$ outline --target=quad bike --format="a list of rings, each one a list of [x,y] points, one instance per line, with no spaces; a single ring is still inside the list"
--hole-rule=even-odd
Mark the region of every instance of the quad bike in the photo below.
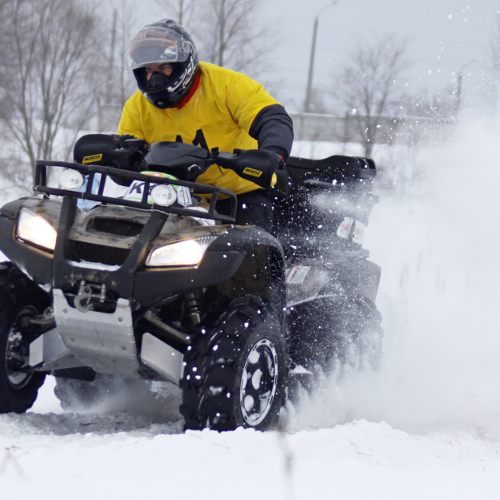
[[[262,429],[275,428],[295,374],[310,373],[318,366],[327,372],[333,360],[349,361],[353,354],[373,362],[379,353],[380,317],[374,304],[380,275],[379,267],[367,260],[368,252],[361,248],[363,231],[376,198],[371,192],[376,167],[371,159],[337,156],[316,161],[291,157],[274,188],[276,221],[274,236],[255,226],[235,226],[236,196],[231,191],[193,181],[214,163],[268,188],[277,169],[276,155],[263,151],[239,151],[229,154],[180,143],[158,143],[148,146],[134,139],[117,142],[111,135],[88,135],[75,144],[75,162],[37,161],[34,195],[5,204],[0,210],[0,249],[10,260],[0,265],[0,412],[23,412],[32,406],[47,373],[57,376],[56,394],[65,408],[74,400],[91,403],[109,389],[109,380],[170,382],[181,387],[185,428],[228,430],[241,426]],[[231,201],[228,216],[216,212],[216,197],[225,196]],[[115,185],[129,186],[125,197],[111,194]],[[50,182],[58,173],[59,187]]]

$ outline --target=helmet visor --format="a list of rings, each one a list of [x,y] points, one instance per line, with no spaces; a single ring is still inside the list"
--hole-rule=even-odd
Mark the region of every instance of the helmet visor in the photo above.
[[[131,38],[128,46],[129,68],[133,70],[150,64],[182,62],[186,61],[193,45],[181,35],[166,27],[155,25],[150,25],[143,28]]]

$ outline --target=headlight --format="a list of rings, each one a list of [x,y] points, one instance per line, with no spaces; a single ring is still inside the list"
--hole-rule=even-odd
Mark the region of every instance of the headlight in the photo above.
[[[155,204],[163,206],[167,206],[171,205],[175,202],[177,198],[177,194],[175,188],[171,185],[164,185],[157,185],[152,189],[151,193],[151,197]]]
[[[205,237],[205,238],[186,240],[166,245],[153,250],[146,261],[146,266],[154,267],[157,266],[161,267],[166,266],[195,266],[200,263],[208,247],[216,237]]]
[[[84,182],[84,178],[82,174],[78,171],[73,169],[66,169],[61,173],[59,181],[60,187],[67,190],[77,190],[82,186]]]
[[[53,226],[45,219],[26,208],[22,208],[20,212],[17,228],[17,236],[21,239],[54,251],[57,237],[57,233]]]

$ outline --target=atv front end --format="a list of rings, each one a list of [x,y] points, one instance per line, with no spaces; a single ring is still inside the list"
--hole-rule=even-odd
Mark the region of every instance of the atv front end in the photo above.
[[[202,331],[215,325],[232,302],[250,294],[265,307],[283,311],[285,302],[283,254],[279,243],[270,235],[252,226],[212,225],[200,223],[200,210],[148,204],[149,185],[144,191],[147,195],[139,202],[104,196],[102,185],[107,176],[124,176],[152,184],[151,177],[110,168],[61,163],[50,165],[74,169],[88,176],[101,174],[100,194],[71,191],[48,187],[43,182],[37,186],[38,195],[9,203],[0,210],[1,249],[10,260],[9,269],[37,290],[38,295],[26,323],[37,327],[23,338],[24,357],[19,369],[26,373],[52,373],[59,377],[92,380],[98,375],[111,375],[129,379],[157,380],[189,384],[184,373],[185,357]],[[212,206],[202,214],[203,219],[234,223],[234,217],[217,215]],[[81,210],[77,204],[82,198],[100,203],[89,211]],[[196,191],[200,186],[186,181],[176,181]],[[154,183],[169,185],[172,179],[154,179]],[[282,325],[282,311],[274,321]],[[284,360],[283,354],[280,359],[280,378]],[[275,335],[282,337],[279,325]],[[225,191],[214,187],[214,194]],[[41,162],[38,169],[50,166]],[[250,405],[247,412],[253,416]],[[45,177],[39,172],[38,179]]]

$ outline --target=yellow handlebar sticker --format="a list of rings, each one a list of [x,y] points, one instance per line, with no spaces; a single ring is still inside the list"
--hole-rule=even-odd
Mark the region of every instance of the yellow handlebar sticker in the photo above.
[[[242,172],[246,174],[255,177],[259,177],[262,175],[262,171],[257,170],[247,167]]]
[[[96,155],[87,156],[83,158],[82,163],[83,164],[91,163],[96,162],[101,160],[103,155],[101,154],[94,154]]]

